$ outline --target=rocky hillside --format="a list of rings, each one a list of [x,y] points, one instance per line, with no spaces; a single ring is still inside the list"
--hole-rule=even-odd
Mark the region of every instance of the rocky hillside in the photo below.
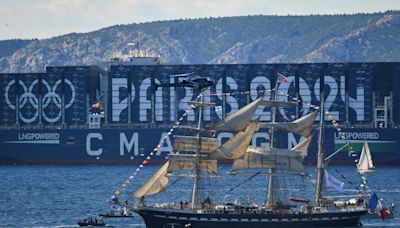
[[[309,16],[250,16],[164,21],[138,24],[118,25],[92,32],[79,34],[75,33],[47,39],[26,41],[20,40],[0,41],[0,72],[43,72],[46,65],[71,65],[94,64],[128,52],[130,47],[126,44],[140,42],[140,50],[156,53],[161,56],[165,63],[176,64],[235,63],[278,63],[297,62],[400,61],[400,11],[391,11],[386,13],[323,16],[319,15]]]

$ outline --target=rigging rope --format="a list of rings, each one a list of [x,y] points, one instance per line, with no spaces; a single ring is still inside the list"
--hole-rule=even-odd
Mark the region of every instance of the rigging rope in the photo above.
[[[347,179],[346,176],[343,175],[340,171],[335,168],[333,168],[341,177],[351,185],[354,185],[354,183]],[[357,185],[355,188],[358,192],[360,194],[362,194],[362,192],[360,188],[359,189]]]
[[[156,154],[161,146],[165,143],[168,137],[172,135],[173,131],[178,127],[183,119],[188,116],[188,114],[192,109],[193,107],[189,105],[185,111],[175,124],[168,132],[156,147],[152,151],[140,165],[135,170],[129,177],[114,193],[110,199],[116,199],[127,187],[135,178],[139,173],[142,168],[150,162],[152,156]],[[245,95],[250,94],[250,91],[246,91],[242,92],[238,92],[224,93],[219,94],[215,93],[209,94],[212,96],[220,96],[241,95]],[[330,114],[327,118],[332,119],[332,124],[337,130],[340,134],[339,135],[342,139],[345,136],[341,134],[339,126]],[[307,106],[316,110],[319,110],[319,106],[307,102]],[[235,187],[228,190],[231,191],[237,187],[253,178],[262,172],[260,171],[241,184]],[[275,89],[265,89],[263,90],[257,90],[257,93],[261,93],[270,92]],[[289,93],[278,92],[284,96],[289,97]],[[202,96],[201,92],[196,98],[195,101],[198,101]],[[302,101],[296,97],[293,97],[292,100],[298,102]],[[325,114],[329,114],[328,110]],[[287,82],[286,80],[282,82]]]
[[[230,192],[237,188],[238,187],[239,187],[243,184],[249,181],[264,171],[262,170],[254,174],[250,177],[241,183],[240,183],[228,190],[228,192]]]
[[[129,177],[114,193],[111,197],[111,202],[116,202],[116,200],[121,193],[121,192],[125,190],[128,186],[135,178],[139,173],[141,169],[142,168],[149,163],[153,155],[155,155],[159,149],[166,141],[173,132],[180,124],[192,109],[193,107],[189,105],[188,107],[182,115],[175,124],[168,132],[160,142],[145,159],[141,163]],[[202,96],[202,94],[200,94],[196,97],[195,101],[198,101]]]

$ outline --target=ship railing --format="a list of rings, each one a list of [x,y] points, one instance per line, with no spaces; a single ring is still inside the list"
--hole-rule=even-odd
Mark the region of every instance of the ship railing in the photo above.
[[[243,214],[282,214],[299,214],[302,212],[290,210],[279,210],[277,211],[269,210],[264,207],[239,207],[231,205],[218,204],[216,205],[206,205],[199,209],[194,210],[198,213],[209,214],[236,214],[234,215]],[[153,203],[146,201],[145,206],[148,207],[160,209],[165,209],[186,210],[192,210],[190,203],[186,202],[178,203],[174,202],[170,203]]]
[[[36,130],[39,129],[84,129],[88,128],[88,123],[74,124],[69,123],[65,125],[58,125],[60,124],[54,125],[41,124],[18,125],[14,124],[0,125],[1,130],[30,129]],[[100,129],[105,129],[122,128],[127,129],[131,128],[135,129],[154,128],[171,128],[171,123],[102,123]],[[351,125],[351,128],[358,129],[373,129],[372,123],[361,123],[359,124],[355,124]],[[392,126],[394,128],[400,128],[400,124]],[[205,124],[205,128],[213,124]],[[327,125],[327,128],[333,128],[335,127]],[[349,127],[344,125],[339,125],[339,127]]]
[[[337,199],[343,198],[350,197],[348,196],[338,196],[334,198],[327,197],[329,198],[325,198],[319,202],[321,203],[319,204],[321,208],[332,209],[344,209],[342,208],[350,209],[354,209],[362,207],[365,207],[365,203],[362,199],[361,197],[353,198],[352,198],[348,200],[339,200]],[[358,195],[353,195],[356,196],[360,196]]]
[[[174,202],[168,203],[155,203],[147,201],[146,200],[145,205],[148,207],[156,208],[179,209],[184,209],[189,210],[190,208],[190,203],[186,202],[182,202],[182,204]]]
[[[149,128],[151,127],[151,124],[149,123],[105,123],[101,125],[102,130],[103,129],[121,128],[127,129],[132,128],[138,129]],[[161,128],[162,126],[157,125],[157,127]]]
[[[75,124],[73,125],[65,125],[67,126],[59,125],[18,125],[20,126],[14,125],[6,125],[0,126],[0,129],[3,130],[14,130],[18,129],[25,130],[47,130],[70,129],[85,129],[87,128],[86,124]]]

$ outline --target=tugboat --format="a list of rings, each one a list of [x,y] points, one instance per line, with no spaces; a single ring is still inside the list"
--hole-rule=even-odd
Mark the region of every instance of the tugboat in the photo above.
[[[278,108],[289,108],[295,106],[295,102],[277,101],[277,93],[280,82],[278,73],[275,87],[271,91],[272,100],[266,100],[259,98],[227,117],[220,123],[208,128],[203,126],[203,108],[215,105],[204,101],[204,88],[199,88],[200,99],[190,102],[190,106],[197,107],[198,126],[182,126],[181,129],[192,132],[194,136],[174,136],[173,152],[159,170],[131,196],[141,200],[133,207],[133,211],[141,216],[148,228],[167,227],[189,227],[194,228],[239,227],[243,228],[252,227],[356,227],[361,225],[360,218],[368,212],[365,203],[358,202],[338,204],[335,197],[323,195],[324,171],[331,156],[324,157],[323,131],[324,127],[324,105],[323,76],[321,80],[321,96],[320,119],[318,145],[318,157],[314,203],[309,199],[301,199],[279,195],[283,191],[279,183],[286,175],[304,177],[304,170],[303,161],[312,137],[312,125],[316,116],[316,111],[291,122],[283,123],[276,121],[276,113]],[[262,173],[268,177],[266,185],[266,198],[262,205],[233,203],[227,204],[212,204],[215,199],[205,198],[201,192],[204,188],[204,179],[217,174],[217,163],[222,160],[229,160],[233,162],[232,170],[233,174],[240,174],[241,170],[261,169],[255,175]],[[171,178],[175,176],[182,177],[181,171],[189,172],[188,177],[193,178],[192,191],[189,202],[177,204],[173,203],[151,204],[146,204],[145,197],[165,191]],[[307,137],[292,149],[280,149],[275,146],[275,133],[279,128]],[[249,145],[253,135],[261,127],[269,128],[270,142],[270,147],[253,147]],[[251,120],[255,112],[260,105],[272,108],[272,121],[267,123]],[[212,137],[216,131],[223,131],[238,132],[231,139],[219,146],[216,138]],[[303,204],[298,211],[294,203]]]

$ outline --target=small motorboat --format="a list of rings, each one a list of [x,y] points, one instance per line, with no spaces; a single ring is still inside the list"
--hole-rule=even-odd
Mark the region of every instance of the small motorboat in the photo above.
[[[82,220],[81,220],[77,222],[79,226],[104,226],[106,225],[104,221],[100,219],[97,219],[87,218]]]
[[[99,216],[107,218],[129,218],[133,217],[132,213],[125,213],[109,211],[110,212],[100,213],[98,214]]]
[[[99,213],[98,215],[102,217],[111,218],[128,218],[133,217],[132,213],[128,212],[127,208],[125,207],[121,207],[123,208],[118,208],[117,211],[112,211],[112,210],[105,213]]]

